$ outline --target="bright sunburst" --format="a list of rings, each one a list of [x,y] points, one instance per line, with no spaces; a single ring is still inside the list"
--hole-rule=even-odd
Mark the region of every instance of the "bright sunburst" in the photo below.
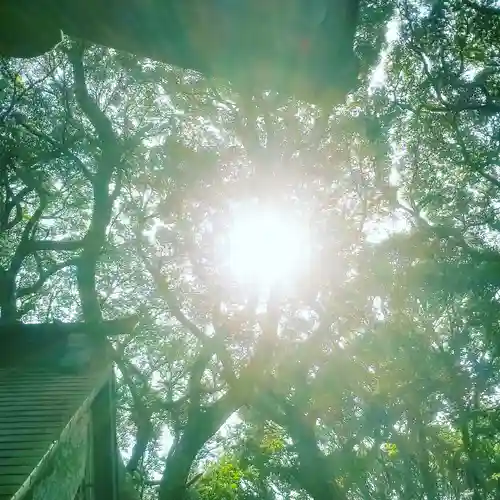
[[[288,283],[298,276],[308,263],[310,248],[309,232],[306,224],[298,218],[284,211],[270,208],[262,208],[253,206],[234,211],[232,227],[229,238],[229,262],[232,275],[238,281],[243,284],[251,284],[260,288],[268,288],[277,283]]]

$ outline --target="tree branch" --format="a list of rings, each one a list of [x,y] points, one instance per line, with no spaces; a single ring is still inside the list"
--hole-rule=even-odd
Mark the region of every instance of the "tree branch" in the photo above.
[[[37,137],[50,144],[53,148],[51,153],[54,158],[60,155],[66,155],[75,162],[78,167],[83,175],[85,179],[92,183],[93,179],[93,175],[88,169],[82,161],[76,154],[71,151],[68,144],[62,144],[55,140],[53,138],[41,131],[36,129],[27,123],[23,124],[23,128],[36,137]]]
[[[75,85],[75,96],[79,105],[93,126],[99,138],[102,148],[108,148],[117,143],[117,138],[115,134],[110,120],[89,95],[85,79],[85,74],[83,62],[84,48],[83,43],[77,42],[73,42],[71,47],[67,53],[73,68],[74,81]]]
[[[482,14],[489,17],[494,16],[500,16],[500,9],[495,7],[483,5],[481,5],[475,2],[468,0],[464,0],[464,4]]]
[[[330,469],[327,458],[319,449],[314,429],[297,408],[293,405],[269,391],[262,391],[256,402],[258,408],[263,414],[280,425],[288,432],[292,439],[299,458],[299,464],[295,477],[302,488],[315,500],[322,500],[326,498],[334,500],[347,500],[347,496],[338,484],[334,474]]]
[[[137,249],[142,258],[144,264],[151,276],[161,296],[166,302],[170,312],[179,322],[184,327],[200,341],[202,345],[210,348],[213,353],[217,355],[221,362],[223,367],[223,377],[230,386],[235,386],[237,379],[234,370],[233,364],[229,353],[222,342],[217,338],[205,335],[200,328],[183,313],[174,294],[168,285],[167,281],[152,265],[140,245],[140,238],[137,234],[138,240]]]
[[[26,287],[22,287],[17,290],[16,297],[20,298],[37,293],[43,286],[48,279],[54,274],[59,271],[76,263],[76,259],[72,258],[63,262],[55,264],[50,267],[45,271],[41,271],[37,280],[31,285]]]
[[[132,417],[136,426],[136,437],[131,456],[125,467],[126,471],[130,473],[136,471],[147,449],[147,447],[153,436],[153,427],[151,421],[152,413],[152,409],[145,404],[142,397],[137,390],[126,362],[123,358],[116,356],[115,361],[132,396],[133,406]],[[149,391],[149,387],[145,389]]]
[[[84,240],[57,240],[53,241],[47,240],[32,240],[29,245],[30,249],[30,253],[41,251],[74,251],[81,250],[84,246]]]
[[[9,268],[8,273],[11,279],[15,279],[15,277],[18,273],[24,260],[30,253],[30,243],[33,232],[48,204],[47,195],[43,192],[39,192],[40,199],[40,203],[32,217],[29,219],[24,228],[21,235],[21,240],[16,249]]]
[[[497,188],[500,188],[500,180],[495,177],[487,172],[484,171],[484,169],[477,165],[477,163],[470,155],[466,145],[462,134],[458,124],[456,118],[452,118],[451,123],[452,127],[454,131],[463,157],[465,162],[469,168],[478,174]]]
[[[82,43],[74,42],[68,52],[68,57],[73,68],[75,96],[79,106],[93,126],[99,138],[102,153],[98,161],[98,169],[92,180],[94,199],[93,211],[89,228],[84,238],[84,243],[77,270],[77,281],[85,318],[96,320],[101,317],[101,308],[96,291],[96,275],[99,256],[106,239],[106,229],[111,219],[113,200],[109,193],[109,188],[115,167],[119,167],[121,154],[119,141],[113,130],[110,120],[89,95],[86,83],[83,61],[84,47]],[[115,189],[113,196],[117,197],[118,193]]]

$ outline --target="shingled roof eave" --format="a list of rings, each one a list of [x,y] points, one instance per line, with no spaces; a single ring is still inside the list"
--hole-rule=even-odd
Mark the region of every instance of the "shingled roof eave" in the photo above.
[[[92,403],[99,392],[107,381],[112,367],[112,363],[108,363],[103,369],[101,380],[92,390],[72,416],[71,416],[56,440],[54,440],[44,455],[16,492],[11,498],[11,500],[22,500],[29,492],[38,479],[43,473],[46,467],[57,452],[60,445],[70,433],[74,424],[86,411],[90,411]]]

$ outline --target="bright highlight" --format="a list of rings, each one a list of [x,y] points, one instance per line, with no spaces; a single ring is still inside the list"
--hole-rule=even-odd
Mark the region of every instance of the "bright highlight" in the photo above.
[[[289,283],[300,274],[308,264],[310,244],[308,231],[304,224],[285,213],[268,209],[254,208],[235,212],[229,240],[229,255],[230,267],[233,277],[242,284],[250,284],[263,289],[268,288],[276,284],[284,284]]]

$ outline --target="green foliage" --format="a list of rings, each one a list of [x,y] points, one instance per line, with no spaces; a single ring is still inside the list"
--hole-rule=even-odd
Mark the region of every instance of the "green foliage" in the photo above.
[[[202,478],[197,485],[197,489],[202,499],[207,500],[233,500],[241,497],[241,488],[244,481],[251,481],[256,479],[257,473],[253,467],[249,467],[245,469],[241,469],[234,457],[227,456],[223,456],[214,464],[208,467]]]
[[[94,47],[87,48],[81,60],[63,50],[32,61],[2,62],[0,82],[0,308],[2,317],[45,320],[92,316],[96,312],[110,318],[140,311],[143,317],[134,337],[117,339],[120,448],[133,465],[135,487],[146,498],[181,499],[195,470],[204,474],[187,489],[194,497],[248,500],[356,498],[497,499],[500,480],[500,419],[499,196],[498,159],[500,127],[499,15],[486,15],[478,2],[400,3],[395,24],[400,33],[387,45],[384,82],[369,90],[367,81],[339,108],[324,110],[270,94],[243,100],[225,83],[204,80],[197,75]],[[276,292],[275,303],[259,304],[255,289],[234,283],[218,252],[227,245],[231,205],[252,197],[307,216],[309,230],[317,239],[306,271]],[[356,50],[369,52],[372,37],[380,36],[389,6],[367,1]],[[79,61],[84,63],[84,83],[78,76]],[[73,89],[86,90],[92,105]]]

